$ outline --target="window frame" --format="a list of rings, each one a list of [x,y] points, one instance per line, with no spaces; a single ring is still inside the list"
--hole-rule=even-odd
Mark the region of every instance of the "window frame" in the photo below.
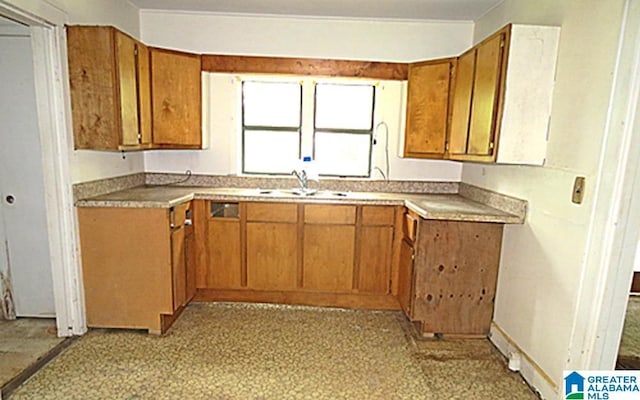
[[[313,99],[313,105],[312,146],[312,156],[315,161],[316,157],[316,132],[324,133],[369,135],[368,160],[367,175],[352,175],[330,174],[318,174],[322,177],[370,178],[372,173],[373,144],[374,138],[374,132],[376,97],[376,84],[372,83],[361,84],[355,83],[347,83],[323,81],[325,82],[313,82],[313,88],[314,92]],[[371,86],[372,90],[370,128],[366,130],[362,129],[349,129],[327,128],[316,128],[317,110],[317,89],[318,85],[362,86]]]
[[[286,176],[292,173],[260,172],[246,170],[245,155],[246,146],[245,142],[246,138],[245,131],[252,131],[287,132],[298,132],[298,159],[302,158],[303,114],[303,81],[294,82],[285,80],[269,79],[249,79],[241,78],[241,92],[240,96],[241,104],[241,151],[240,155],[241,161],[241,174],[251,175],[280,176]],[[274,83],[291,84],[295,83],[298,85],[300,94],[299,98],[300,102],[299,113],[299,124],[297,128],[293,127],[264,126],[254,125],[245,125],[245,103],[244,88],[246,82],[259,83]]]

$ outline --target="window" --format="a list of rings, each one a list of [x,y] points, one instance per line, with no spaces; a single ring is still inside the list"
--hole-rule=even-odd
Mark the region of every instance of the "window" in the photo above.
[[[373,85],[316,84],[315,89],[314,151],[318,171],[322,175],[368,177],[371,169],[371,153],[373,129],[373,115],[375,90]]]
[[[242,140],[243,162],[242,169],[243,173],[289,174],[295,166],[300,154],[301,114],[302,86],[298,83],[264,82],[256,82],[244,81],[242,87],[243,110],[242,115]]]
[[[244,80],[242,86],[242,172],[252,174],[290,174],[292,170],[297,168],[302,157],[312,155],[321,176],[370,177],[371,164],[375,87],[371,84],[335,82],[325,82],[317,83],[311,80],[299,82]]]

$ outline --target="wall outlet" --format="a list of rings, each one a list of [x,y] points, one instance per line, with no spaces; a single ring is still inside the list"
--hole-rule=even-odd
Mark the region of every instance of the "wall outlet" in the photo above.
[[[581,204],[583,200],[584,196],[585,188],[585,177],[580,177],[580,176],[575,178],[572,194],[572,202],[576,204]]]

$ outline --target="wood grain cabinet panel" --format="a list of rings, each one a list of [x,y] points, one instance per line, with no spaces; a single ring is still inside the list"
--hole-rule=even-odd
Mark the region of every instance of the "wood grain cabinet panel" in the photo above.
[[[199,55],[153,48],[150,55],[151,63],[151,74],[153,129],[153,142],[157,147],[202,148],[202,135],[201,64]]]
[[[458,58],[453,95],[451,114],[451,123],[449,139],[449,154],[465,154],[467,150],[468,133],[471,110],[472,92],[473,88],[475,68],[476,50],[472,49],[462,55]]]
[[[298,278],[298,228],[296,223],[286,223],[248,222],[246,226],[246,244],[247,254],[246,258],[247,268],[247,287],[251,289],[266,290],[293,290],[297,288]]]
[[[389,293],[390,288],[391,268],[391,261],[393,241],[393,226],[361,226],[358,237],[358,273],[357,288],[359,292],[363,293],[384,294]]]
[[[395,211],[394,207],[384,206],[361,206],[361,217],[362,225],[386,225],[390,226],[394,225],[395,217]]]
[[[303,289],[332,292],[347,292],[352,291],[355,249],[355,225],[313,225],[305,224],[304,229],[303,252]]]
[[[186,240],[187,228],[184,224],[172,226],[172,214],[185,212],[190,204],[186,203],[172,209],[152,208],[78,208],[78,215],[87,319],[88,326],[93,327],[144,329],[157,334],[165,332],[188,302],[189,270],[188,244]]]
[[[406,240],[402,240],[399,256],[398,289],[397,295],[401,308],[410,320],[413,320],[413,311],[412,311],[414,280],[413,274],[414,270],[414,253],[413,244]]]
[[[149,146],[151,137],[150,124],[149,60],[146,46],[112,27],[84,26],[67,26],[67,39],[70,89],[74,136],[74,148],[79,149],[110,150],[114,151],[143,149]]]
[[[286,222],[293,223],[297,222],[298,216],[298,205],[291,203],[247,203],[246,206],[247,221],[276,222]]]
[[[356,220],[356,206],[346,205],[320,205],[304,204],[304,223],[311,223],[334,224],[355,224]]]
[[[204,288],[232,289],[242,287],[241,230],[240,221],[235,219],[209,218],[207,225],[207,253],[208,251],[207,264],[204,273]]]
[[[412,292],[409,302],[411,319],[421,321],[423,333],[428,334],[440,333],[454,335],[471,335],[484,336],[488,334],[493,314],[494,301],[501,246],[503,224],[450,221],[420,220],[418,234],[415,244],[411,290],[404,290],[400,303],[407,303],[407,293]]]
[[[446,144],[447,140],[451,74],[455,63],[455,59],[438,60],[409,64],[408,85],[408,91],[404,148],[404,156],[418,158],[444,158],[446,150]]]

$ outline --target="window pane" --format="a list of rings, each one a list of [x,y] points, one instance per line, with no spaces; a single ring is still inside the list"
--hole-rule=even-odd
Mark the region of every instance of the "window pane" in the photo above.
[[[257,131],[245,130],[244,135],[244,173],[273,173],[290,174],[297,164],[299,154],[299,131],[290,132],[286,131]]]
[[[349,129],[372,130],[372,122],[374,87],[370,85],[318,84],[316,87],[316,107],[315,124],[316,128],[333,129]]]
[[[297,83],[265,82],[259,82],[245,81],[243,84],[243,121],[245,126],[300,127],[301,85]]]
[[[369,165],[371,145],[371,136],[367,134],[332,133],[320,132],[316,132],[315,143],[315,160],[320,174],[325,175],[348,176],[369,176]]]

